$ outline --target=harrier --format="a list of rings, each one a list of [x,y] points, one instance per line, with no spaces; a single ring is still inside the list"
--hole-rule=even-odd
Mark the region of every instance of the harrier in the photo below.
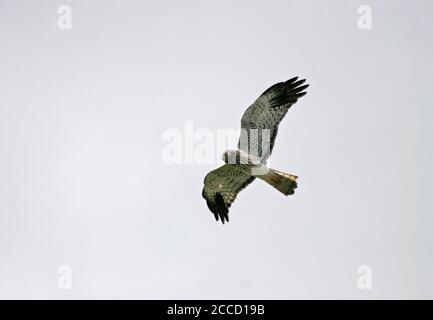
[[[300,80],[296,77],[289,80],[275,84],[262,93],[259,97],[244,113],[241,119],[241,132],[237,150],[226,150],[223,155],[224,165],[208,173],[205,178],[202,194],[210,210],[214,215],[217,222],[220,218],[223,224],[229,221],[228,212],[238,193],[255,180],[256,177],[268,183],[285,195],[291,195],[297,187],[297,176],[268,168],[266,162],[272,152],[277,134],[279,124],[286,114],[288,110],[298,99],[306,94],[305,90],[308,86],[304,80]]]

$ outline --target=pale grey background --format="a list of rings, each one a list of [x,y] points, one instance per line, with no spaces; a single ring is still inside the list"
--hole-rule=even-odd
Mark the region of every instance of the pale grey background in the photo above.
[[[432,61],[432,1],[250,1],[0,1],[0,298],[433,298],[432,103],[433,66]],[[197,128],[237,128],[242,112],[268,85],[297,75],[308,78],[310,93],[291,110],[280,127],[272,163],[273,167],[300,175],[298,192],[287,199],[259,180],[243,191],[231,209],[231,222],[224,226],[215,222],[200,194],[204,176],[214,165],[166,166],[161,160],[162,132],[168,128],[183,128],[185,120],[193,120]],[[357,267],[363,263],[373,267],[373,290],[363,292],[357,288]],[[73,30],[57,30],[57,5],[70,4],[73,12]],[[357,29],[358,5],[369,4],[373,10],[373,29],[365,32]],[[73,268],[73,290],[58,290],[56,267],[66,264]]]

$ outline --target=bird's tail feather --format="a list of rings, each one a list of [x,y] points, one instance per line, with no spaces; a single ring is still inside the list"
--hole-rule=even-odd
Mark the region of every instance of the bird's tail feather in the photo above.
[[[273,169],[269,169],[267,173],[262,175],[257,175],[256,177],[261,179],[271,185],[285,195],[290,195],[294,193],[297,186],[297,181],[296,183],[297,176],[279,171]]]

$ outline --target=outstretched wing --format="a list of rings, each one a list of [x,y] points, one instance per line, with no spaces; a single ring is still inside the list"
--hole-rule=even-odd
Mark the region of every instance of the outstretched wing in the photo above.
[[[226,164],[208,173],[205,178],[204,183],[204,187],[202,193],[203,198],[206,200],[208,207],[215,217],[217,221],[221,218],[222,223],[228,222],[229,220],[228,214],[229,208],[235,199],[238,193],[248,185],[256,178],[250,175],[250,167],[246,165]]]
[[[278,130],[278,125],[284,117],[289,109],[298,99],[306,94],[305,90],[309,85],[303,85],[306,79],[300,80],[296,77],[285,82],[281,82],[274,85],[267,89],[244,113],[241,120],[241,133],[238,148],[244,151],[265,161],[269,157],[272,152]]]

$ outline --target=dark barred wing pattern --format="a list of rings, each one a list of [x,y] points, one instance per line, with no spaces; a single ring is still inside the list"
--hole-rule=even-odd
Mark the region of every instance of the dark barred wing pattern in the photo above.
[[[255,177],[251,176],[250,172],[251,168],[247,165],[230,164],[226,164],[208,173],[205,178],[204,183],[204,187],[202,193],[203,198],[206,200],[208,207],[215,217],[217,221],[221,219],[222,223],[228,222],[229,220],[228,212],[231,205],[234,201],[238,193],[253,181],[254,181]]]
[[[306,79],[300,80],[296,77],[285,82],[281,82],[274,85],[267,89],[244,113],[241,120],[241,133],[238,148],[254,156],[261,158],[264,163],[271,155],[277,134],[279,124],[286,114],[288,110],[298,99],[306,94],[305,89],[309,87],[307,84],[303,85]]]

